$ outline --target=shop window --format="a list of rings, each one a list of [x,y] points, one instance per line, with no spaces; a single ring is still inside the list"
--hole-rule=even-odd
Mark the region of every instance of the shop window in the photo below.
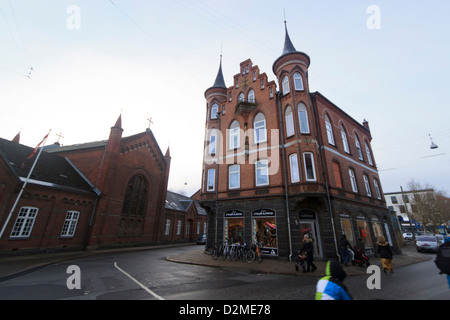
[[[235,243],[239,243],[243,244],[243,234],[244,230],[243,223],[243,219],[241,218],[229,218],[224,220],[224,230],[225,228],[224,237],[224,242],[227,242],[226,241],[230,244]]]
[[[347,240],[353,245],[351,246],[355,245],[354,233],[353,232],[352,221],[349,219],[341,219],[340,221],[342,234],[346,235]]]
[[[252,224],[253,242],[259,242],[263,248],[263,253],[268,254],[277,255],[277,229],[276,225],[275,212],[269,209],[259,209],[252,212]]]
[[[359,239],[361,239],[365,246],[366,251],[368,248],[370,253],[370,249],[373,248],[370,231],[369,232],[369,227],[367,221],[361,220],[357,220],[358,238],[359,238],[358,241],[360,241]]]

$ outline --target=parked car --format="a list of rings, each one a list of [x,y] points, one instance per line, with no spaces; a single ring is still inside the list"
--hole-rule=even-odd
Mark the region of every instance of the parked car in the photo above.
[[[444,241],[444,239],[442,235],[421,235],[423,236],[418,236],[416,239],[416,247],[417,251],[421,252],[428,251],[436,252],[439,247]]]
[[[406,240],[413,240],[413,234],[410,232],[406,232],[404,233],[403,234],[403,238]]]
[[[206,234],[202,234],[197,240],[197,244],[206,244]]]

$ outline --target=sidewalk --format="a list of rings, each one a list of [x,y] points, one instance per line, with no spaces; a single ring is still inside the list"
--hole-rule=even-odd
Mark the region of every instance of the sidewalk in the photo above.
[[[199,247],[198,251],[178,255],[168,256],[166,259],[173,262],[200,265],[213,267],[246,269],[256,273],[271,273],[304,276],[321,276],[325,274],[325,269],[326,261],[314,261],[318,269],[313,273],[295,272],[294,262],[290,262],[285,258],[264,258],[261,264],[256,262],[251,263],[236,261],[213,260],[211,255],[202,251],[203,247]],[[148,250],[168,247],[166,246],[153,246],[149,247],[142,247],[87,251],[53,253],[4,257],[0,257],[0,282],[21,274],[35,270],[48,265],[64,261],[95,255],[106,253]],[[427,260],[435,256],[428,254],[423,254],[416,252],[413,242],[408,244],[402,248],[402,254],[394,256],[393,263],[395,268]],[[351,262],[345,269],[348,275],[361,275],[366,274],[367,267],[351,266]],[[380,258],[370,257],[371,264],[381,266],[381,262]]]
[[[289,262],[287,258],[266,258],[260,263],[255,261],[251,263],[236,261],[221,260],[223,259],[214,260],[210,254],[201,251],[182,254],[174,256],[168,256],[167,260],[174,262],[225,268],[234,268],[247,269],[257,273],[269,273],[304,276],[325,276],[326,261],[321,261],[315,260],[314,263],[317,267],[316,272],[303,273],[300,267],[300,271],[296,271],[293,262]],[[394,255],[393,261],[394,269],[407,265],[420,262],[434,258],[434,255],[418,253],[415,248],[414,243],[407,243],[402,249],[402,255]],[[360,275],[367,274],[367,267],[353,266],[349,262],[349,266],[344,268],[348,275]],[[377,265],[381,268],[381,259],[376,257],[370,257],[370,264]]]

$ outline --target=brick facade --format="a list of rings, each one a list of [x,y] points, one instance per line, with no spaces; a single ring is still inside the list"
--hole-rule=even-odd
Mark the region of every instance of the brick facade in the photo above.
[[[239,73],[233,77],[233,86],[227,87],[223,78],[221,64],[214,85],[205,92],[207,106],[202,187],[199,197],[208,214],[208,247],[212,247],[215,242],[236,241],[248,243],[257,241],[262,242],[267,255],[290,257],[301,248],[304,233],[314,238],[316,258],[336,258],[341,234],[346,233],[355,246],[358,238],[364,237],[367,253],[373,253],[377,237],[383,235],[390,239],[393,246],[397,248],[393,230],[383,196],[375,161],[370,144],[372,138],[368,122],[360,124],[318,92],[309,92],[308,70],[311,60],[305,53],[295,50],[286,29],[286,37],[282,55],[273,63],[273,70],[278,82],[269,80],[249,58],[239,64]],[[348,149],[344,145],[342,127],[345,133]],[[330,143],[327,136],[332,132],[334,140]],[[359,140],[360,153],[356,145],[355,136]]]

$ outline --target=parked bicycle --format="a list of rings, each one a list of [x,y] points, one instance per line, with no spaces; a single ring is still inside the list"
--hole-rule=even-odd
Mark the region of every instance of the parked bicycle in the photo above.
[[[256,260],[259,263],[261,263],[263,259],[262,256],[261,250],[262,248],[261,243],[257,242],[253,244],[251,244],[251,247],[247,253],[246,258],[247,262],[250,263],[251,263]]]

